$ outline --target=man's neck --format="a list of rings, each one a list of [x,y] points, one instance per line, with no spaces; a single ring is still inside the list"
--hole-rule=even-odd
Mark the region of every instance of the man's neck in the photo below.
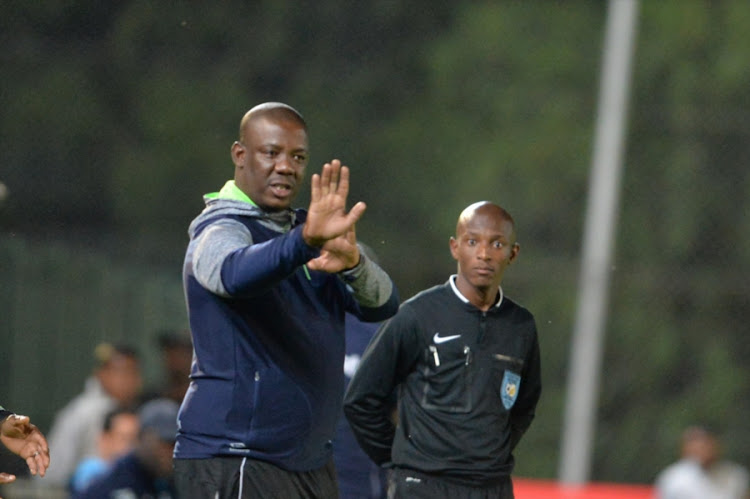
[[[494,306],[498,305],[500,300],[502,300],[502,290],[499,285],[495,287],[491,286],[487,287],[474,287],[458,275],[453,281],[456,289],[466,301],[470,303],[474,306],[483,311],[487,311]]]

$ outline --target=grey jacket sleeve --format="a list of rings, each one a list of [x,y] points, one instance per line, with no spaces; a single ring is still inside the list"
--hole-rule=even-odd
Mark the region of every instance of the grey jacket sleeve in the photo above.
[[[352,288],[354,297],[360,305],[370,308],[382,307],[394,294],[394,286],[392,280],[385,271],[362,253],[360,253],[360,261],[358,265],[349,270],[341,272],[342,279]]]
[[[193,242],[194,246],[193,259],[193,270],[196,280],[206,289],[218,295],[225,297],[230,296],[223,284],[221,277],[222,264],[227,257],[237,249],[251,245],[253,241],[251,233],[242,223],[228,219],[222,219],[208,226]]]

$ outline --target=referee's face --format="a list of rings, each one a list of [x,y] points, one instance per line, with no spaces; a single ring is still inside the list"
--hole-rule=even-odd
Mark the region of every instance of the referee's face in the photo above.
[[[458,279],[457,284],[462,293],[466,291],[493,292],[500,286],[505,269],[518,255],[519,247],[516,242],[513,223],[502,215],[501,211],[495,205],[484,205],[459,221],[456,237],[450,239],[451,254],[458,261]]]

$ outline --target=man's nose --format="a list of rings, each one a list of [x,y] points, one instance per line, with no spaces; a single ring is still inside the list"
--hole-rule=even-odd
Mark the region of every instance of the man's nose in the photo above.
[[[274,168],[277,172],[286,174],[290,174],[294,172],[294,168],[292,164],[292,160],[290,156],[285,154],[280,154],[275,158]]]
[[[481,243],[477,245],[477,253],[476,251],[477,258],[482,259],[488,259],[489,255],[488,246],[484,244]]]

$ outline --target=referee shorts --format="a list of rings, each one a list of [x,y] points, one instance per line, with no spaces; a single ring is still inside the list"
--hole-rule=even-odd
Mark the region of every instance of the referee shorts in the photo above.
[[[287,471],[269,463],[244,457],[228,457],[204,459],[174,459],[174,474],[176,490],[180,499],[335,499],[339,497],[334,464],[332,460],[321,469],[305,472]]]
[[[424,474],[401,468],[395,468],[390,471],[388,487],[388,499],[440,499],[444,498],[457,499],[514,499],[513,488],[511,478],[507,477],[499,483],[483,487],[474,487],[456,484],[448,481],[438,476]]]

